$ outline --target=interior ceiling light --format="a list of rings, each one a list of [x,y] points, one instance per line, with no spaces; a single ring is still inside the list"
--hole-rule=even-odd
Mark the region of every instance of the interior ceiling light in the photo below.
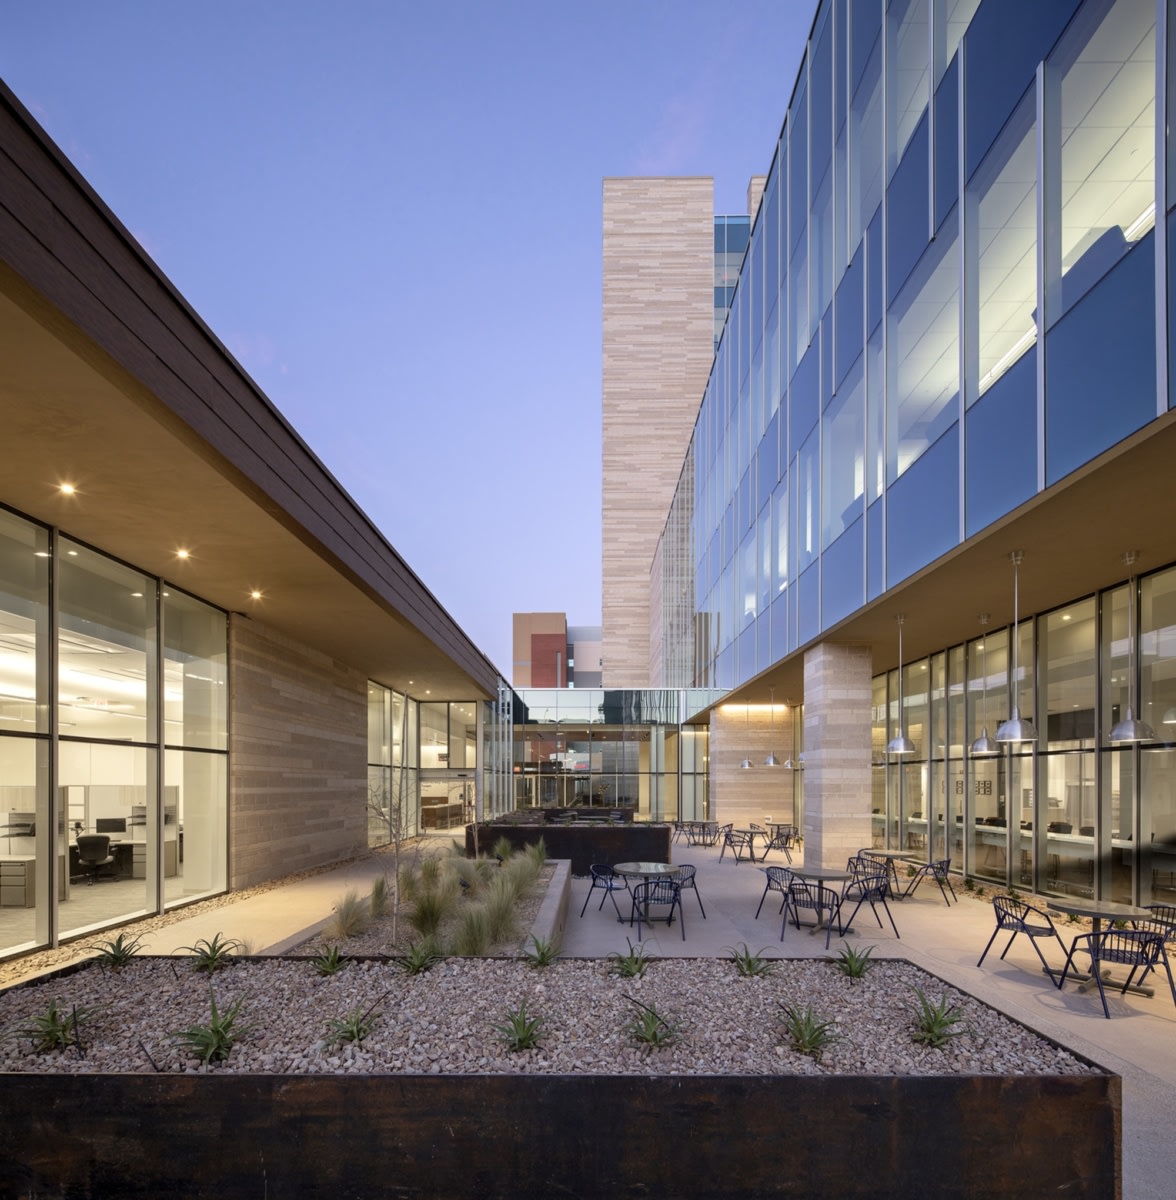
[[[77,493],[75,485],[67,482],[59,483],[59,491],[62,495],[71,496]]]
[[[999,726],[996,732],[996,741],[1002,743],[1020,743],[1037,741],[1038,734],[1031,720],[1021,718],[1019,711],[1019,682],[1018,659],[1019,629],[1019,566],[1023,558],[1023,551],[1015,550],[1009,555],[1014,567],[1014,620],[1012,628],[1013,650],[1013,673],[1010,680],[1013,699],[1010,718]]]
[[[180,559],[187,560],[190,556],[190,551],[186,549],[176,549],[176,557]]]
[[[256,589],[252,589],[250,592],[250,596],[252,600],[257,600],[261,599],[263,594],[260,590]]]
[[[980,736],[973,742],[970,748],[970,754],[975,757],[996,755],[1000,749],[997,742],[989,736],[986,721],[986,685],[987,681],[986,658],[986,634],[981,640],[982,660],[982,701],[981,710],[982,728]],[[983,612],[979,618],[982,627],[986,627],[989,619],[989,614]]]
[[[904,614],[899,614],[896,618],[898,630],[898,734],[887,744],[887,753],[894,755],[907,755],[916,753],[914,743],[905,735],[904,726],[902,629],[904,621]]]
[[[773,748],[770,751],[764,762],[765,767],[776,767],[780,765]],[[771,706],[771,743],[774,744],[774,688],[770,688]]]
[[[1114,725],[1109,734],[1109,741],[1116,743],[1131,743],[1155,740],[1156,735],[1149,723],[1134,717],[1135,684],[1138,674],[1138,647],[1134,632],[1134,616],[1137,592],[1135,574],[1131,573],[1128,583],[1128,624],[1127,669],[1128,701],[1125,718]],[[1123,556],[1124,563],[1130,571],[1137,557],[1136,551],[1128,551]]]

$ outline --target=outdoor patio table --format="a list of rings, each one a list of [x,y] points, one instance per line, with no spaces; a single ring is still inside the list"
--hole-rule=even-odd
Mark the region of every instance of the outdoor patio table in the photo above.
[[[889,861],[889,871],[893,894],[895,899],[903,899],[904,897],[898,877],[896,862],[903,861],[911,861],[911,850],[877,849],[866,851],[871,857],[885,859]]]
[[[1156,915],[1147,908],[1110,901],[1088,900],[1068,897],[1047,903],[1048,912],[1058,915],[1075,915],[1088,918],[1092,921],[1092,933],[1101,932],[1103,920],[1114,921],[1149,920]],[[1128,990],[1135,994],[1154,997],[1154,989],[1148,985],[1140,986],[1132,985]],[[1094,984],[1093,976],[1088,975],[1079,985],[1079,991],[1085,991]],[[1104,970],[1103,977],[1104,981],[1111,979],[1110,973]]]

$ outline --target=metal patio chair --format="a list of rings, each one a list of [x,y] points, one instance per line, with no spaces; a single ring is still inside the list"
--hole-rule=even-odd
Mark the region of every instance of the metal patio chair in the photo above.
[[[1143,969],[1136,986],[1140,985],[1161,961],[1167,975],[1173,1000],[1176,1005],[1176,985],[1166,951],[1163,934],[1152,930],[1134,929],[1105,929],[1074,938],[1057,986],[1062,987],[1070,970],[1076,952],[1088,953],[1090,957],[1090,972],[1098,987],[1105,1017],[1110,1018],[1104,985],[1103,964],[1115,964],[1130,967],[1130,971],[1121,987],[1116,980],[1111,984],[1125,995],[1135,978],[1137,971]]]
[[[765,867],[766,880],[765,887],[755,914],[756,920],[761,912],[763,903],[770,891],[779,892],[782,896],[779,912],[783,912],[787,899],[788,886],[792,880],[792,874],[789,868],[773,866]]]
[[[813,911],[815,918],[815,930],[820,928],[824,914],[829,914],[826,926],[826,949],[828,949],[835,918],[840,936],[844,928],[840,919],[841,903],[837,892],[819,883],[793,878],[786,893],[780,941],[783,941],[790,915],[795,926],[800,929],[799,911],[803,909]]]
[[[958,900],[949,876],[951,859],[950,858],[917,866],[914,877],[910,879],[903,894],[904,897],[909,897],[924,879],[934,879],[937,884],[946,904],[950,907],[951,902],[948,898],[948,889],[952,898]]]
[[[1037,943],[1038,938],[1053,938],[1064,956],[1066,949],[1049,915],[1044,911],[1021,900],[1005,896],[993,897],[993,905],[996,918],[996,927],[976,965],[981,966],[998,933],[1010,930],[1011,936],[999,958],[1003,959],[1016,936],[1023,933],[1028,937],[1047,974],[1056,980],[1057,970],[1050,967]]]
[[[840,921],[843,930],[851,927],[854,918],[863,903],[868,903],[880,928],[884,928],[876,906],[881,904],[894,930],[896,938],[900,938],[891,912],[888,907],[887,898],[891,893],[889,882],[886,876],[881,874],[866,874],[848,882],[842,905],[851,900],[857,900],[849,918]]]
[[[792,850],[796,848],[797,829],[795,825],[776,825],[764,848],[764,858],[769,850],[779,850],[785,854],[789,863],[792,863]]]
[[[643,881],[632,888],[632,901],[630,925],[635,921],[637,925],[637,938],[641,940],[641,925],[643,921],[652,924],[654,919],[650,915],[650,909],[655,906],[668,906],[668,912],[665,918],[668,927],[672,925],[675,907],[678,912],[682,940],[686,939],[681,901],[681,885],[671,877],[667,877]]]
[[[594,864],[590,866],[591,884],[579,917],[582,918],[594,891],[599,890],[603,892],[598,911],[602,910],[606,898],[611,898],[619,921],[624,920],[613,893],[620,891],[629,891],[629,886],[625,877],[618,874],[609,864]]]
[[[688,864],[681,864],[671,878],[680,885],[681,890],[693,890],[698,901],[702,917],[706,920],[706,914],[701,900],[701,896],[697,886],[696,875],[696,866]]]

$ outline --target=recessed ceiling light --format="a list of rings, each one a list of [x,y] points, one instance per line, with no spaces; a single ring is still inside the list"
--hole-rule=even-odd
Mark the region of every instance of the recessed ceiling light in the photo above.
[[[256,589],[251,589],[250,594],[251,599],[257,600],[261,599],[263,594],[260,590]]]
[[[67,551],[67,555],[77,557],[78,551],[72,549]]]
[[[1062,620],[1067,621],[1071,620],[1071,615],[1067,613],[1062,615]]]
[[[190,551],[186,549],[178,549],[176,552],[176,558],[187,560],[190,556]]]
[[[36,557],[45,558],[49,558],[50,556],[49,552],[45,551],[36,551],[35,554]]]
[[[76,494],[76,486],[67,482],[59,483],[59,489],[60,493],[67,496]]]
[[[143,594],[142,592],[131,592],[132,597],[137,598],[142,598]]]

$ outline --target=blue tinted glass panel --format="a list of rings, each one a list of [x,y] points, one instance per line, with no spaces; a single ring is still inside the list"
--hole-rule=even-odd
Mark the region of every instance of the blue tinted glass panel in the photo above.
[[[934,155],[935,227],[938,230],[958,198],[959,185],[958,156],[958,84],[959,60],[957,56],[952,61],[935,93],[935,106],[936,125]]]
[[[756,634],[754,626],[742,632],[737,643],[737,663],[738,681],[742,683],[756,674]]]
[[[828,628],[861,606],[864,596],[863,576],[864,572],[864,520],[860,518],[822,554],[822,606],[821,623],[823,628]]]
[[[733,646],[728,646],[716,655],[714,686],[726,689],[734,687],[736,683],[734,676],[735,659]]]
[[[779,171],[773,171],[763,200],[760,220],[763,227],[764,251],[764,284],[765,306],[770,309],[775,304],[779,286]]]
[[[820,408],[820,380],[819,343],[814,343],[805,354],[798,367],[789,389],[790,433],[790,446],[799,446],[816,423]]]
[[[867,293],[867,336],[873,333],[881,321],[883,314],[883,284],[882,257],[883,241],[881,234],[881,208],[879,207],[869,225],[867,232],[867,277],[866,281]]]
[[[866,559],[867,580],[866,578],[867,599],[871,600],[882,594],[885,589],[883,505],[880,500],[871,504],[867,510],[866,519],[867,552]]]
[[[1168,218],[1168,333],[1170,353],[1172,347],[1176,347],[1176,211]],[[1169,364],[1169,389],[1168,408],[1176,407],[1176,370]],[[1176,159],[1176,154],[1171,154],[1170,163]],[[1176,89],[1171,89],[1171,93],[1176,93]]]
[[[820,631],[819,618],[819,564],[811,567],[800,577],[798,589],[798,645],[816,639]]]
[[[757,471],[757,509],[762,507],[770,497],[779,479],[779,433],[778,428],[779,410],[773,416],[758,447],[756,467]]]
[[[911,139],[911,143],[887,190],[889,213],[887,244],[888,278],[888,297],[892,302],[928,243],[928,192],[927,119],[924,115]]]
[[[860,355],[863,347],[864,293],[864,250],[860,246],[838,287],[836,297],[836,335],[835,376],[838,386]]]
[[[959,533],[959,460],[957,423],[887,490],[887,586],[892,587],[956,545]]]
[[[796,505],[798,570],[803,571],[818,554],[819,538],[820,488],[819,432],[815,429],[802,446],[796,462]]]
[[[1152,419],[1156,412],[1154,269],[1154,231],[1148,234],[1047,336],[1046,383],[1046,482],[1050,485]]]
[[[750,217],[727,218],[727,254],[733,254],[739,259],[746,251],[750,235]]]
[[[872,3],[862,4],[853,4],[850,34],[850,77],[851,91],[856,90],[859,85],[881,31],[881,5]]]
[[[771,619],[769,611],[759,614],[756,624],[756,672],[765,669],[772,663],[771,625]]]
[[[969,67],[965,74],[965,111],[966,175],[970,177],[1027,88],[1033,83],[1038,61],[1044,59],[1079,5],[1081,0],[1049,0],[1045,3],[1026,3],[1022,0],[984,0],[973,18],[964,39]]]
[[[773,653],[776,658],[781,657],[791,649],[787,637],[788,596],[786,591],[777,595],[771,606],[771,633]]]
[[[965,479],[966,535],[970,536],[1032,496],[1036,489],[1036,387],[1037,347],[1024,354],[966,413],[966,474]]]
[[[833,388],[833,327],[832,302],[823,314],[819,328],[821,353],[820,407],[823,412],[830,400]]]
[[[823,178],[830,162],[832,146],[832,95],[833,85],[832,42],[832,22],[828,19],[830,10],[827,4],[821,19],[821,26],[814,33],[809,82],[811,113],[810,123],[811,177],[814,183]]]
[[[807,105],[802,66],[802,79],[788,119],[789,139],[789,224],[791,245],[794,249],[807,227],[808,197]]]

